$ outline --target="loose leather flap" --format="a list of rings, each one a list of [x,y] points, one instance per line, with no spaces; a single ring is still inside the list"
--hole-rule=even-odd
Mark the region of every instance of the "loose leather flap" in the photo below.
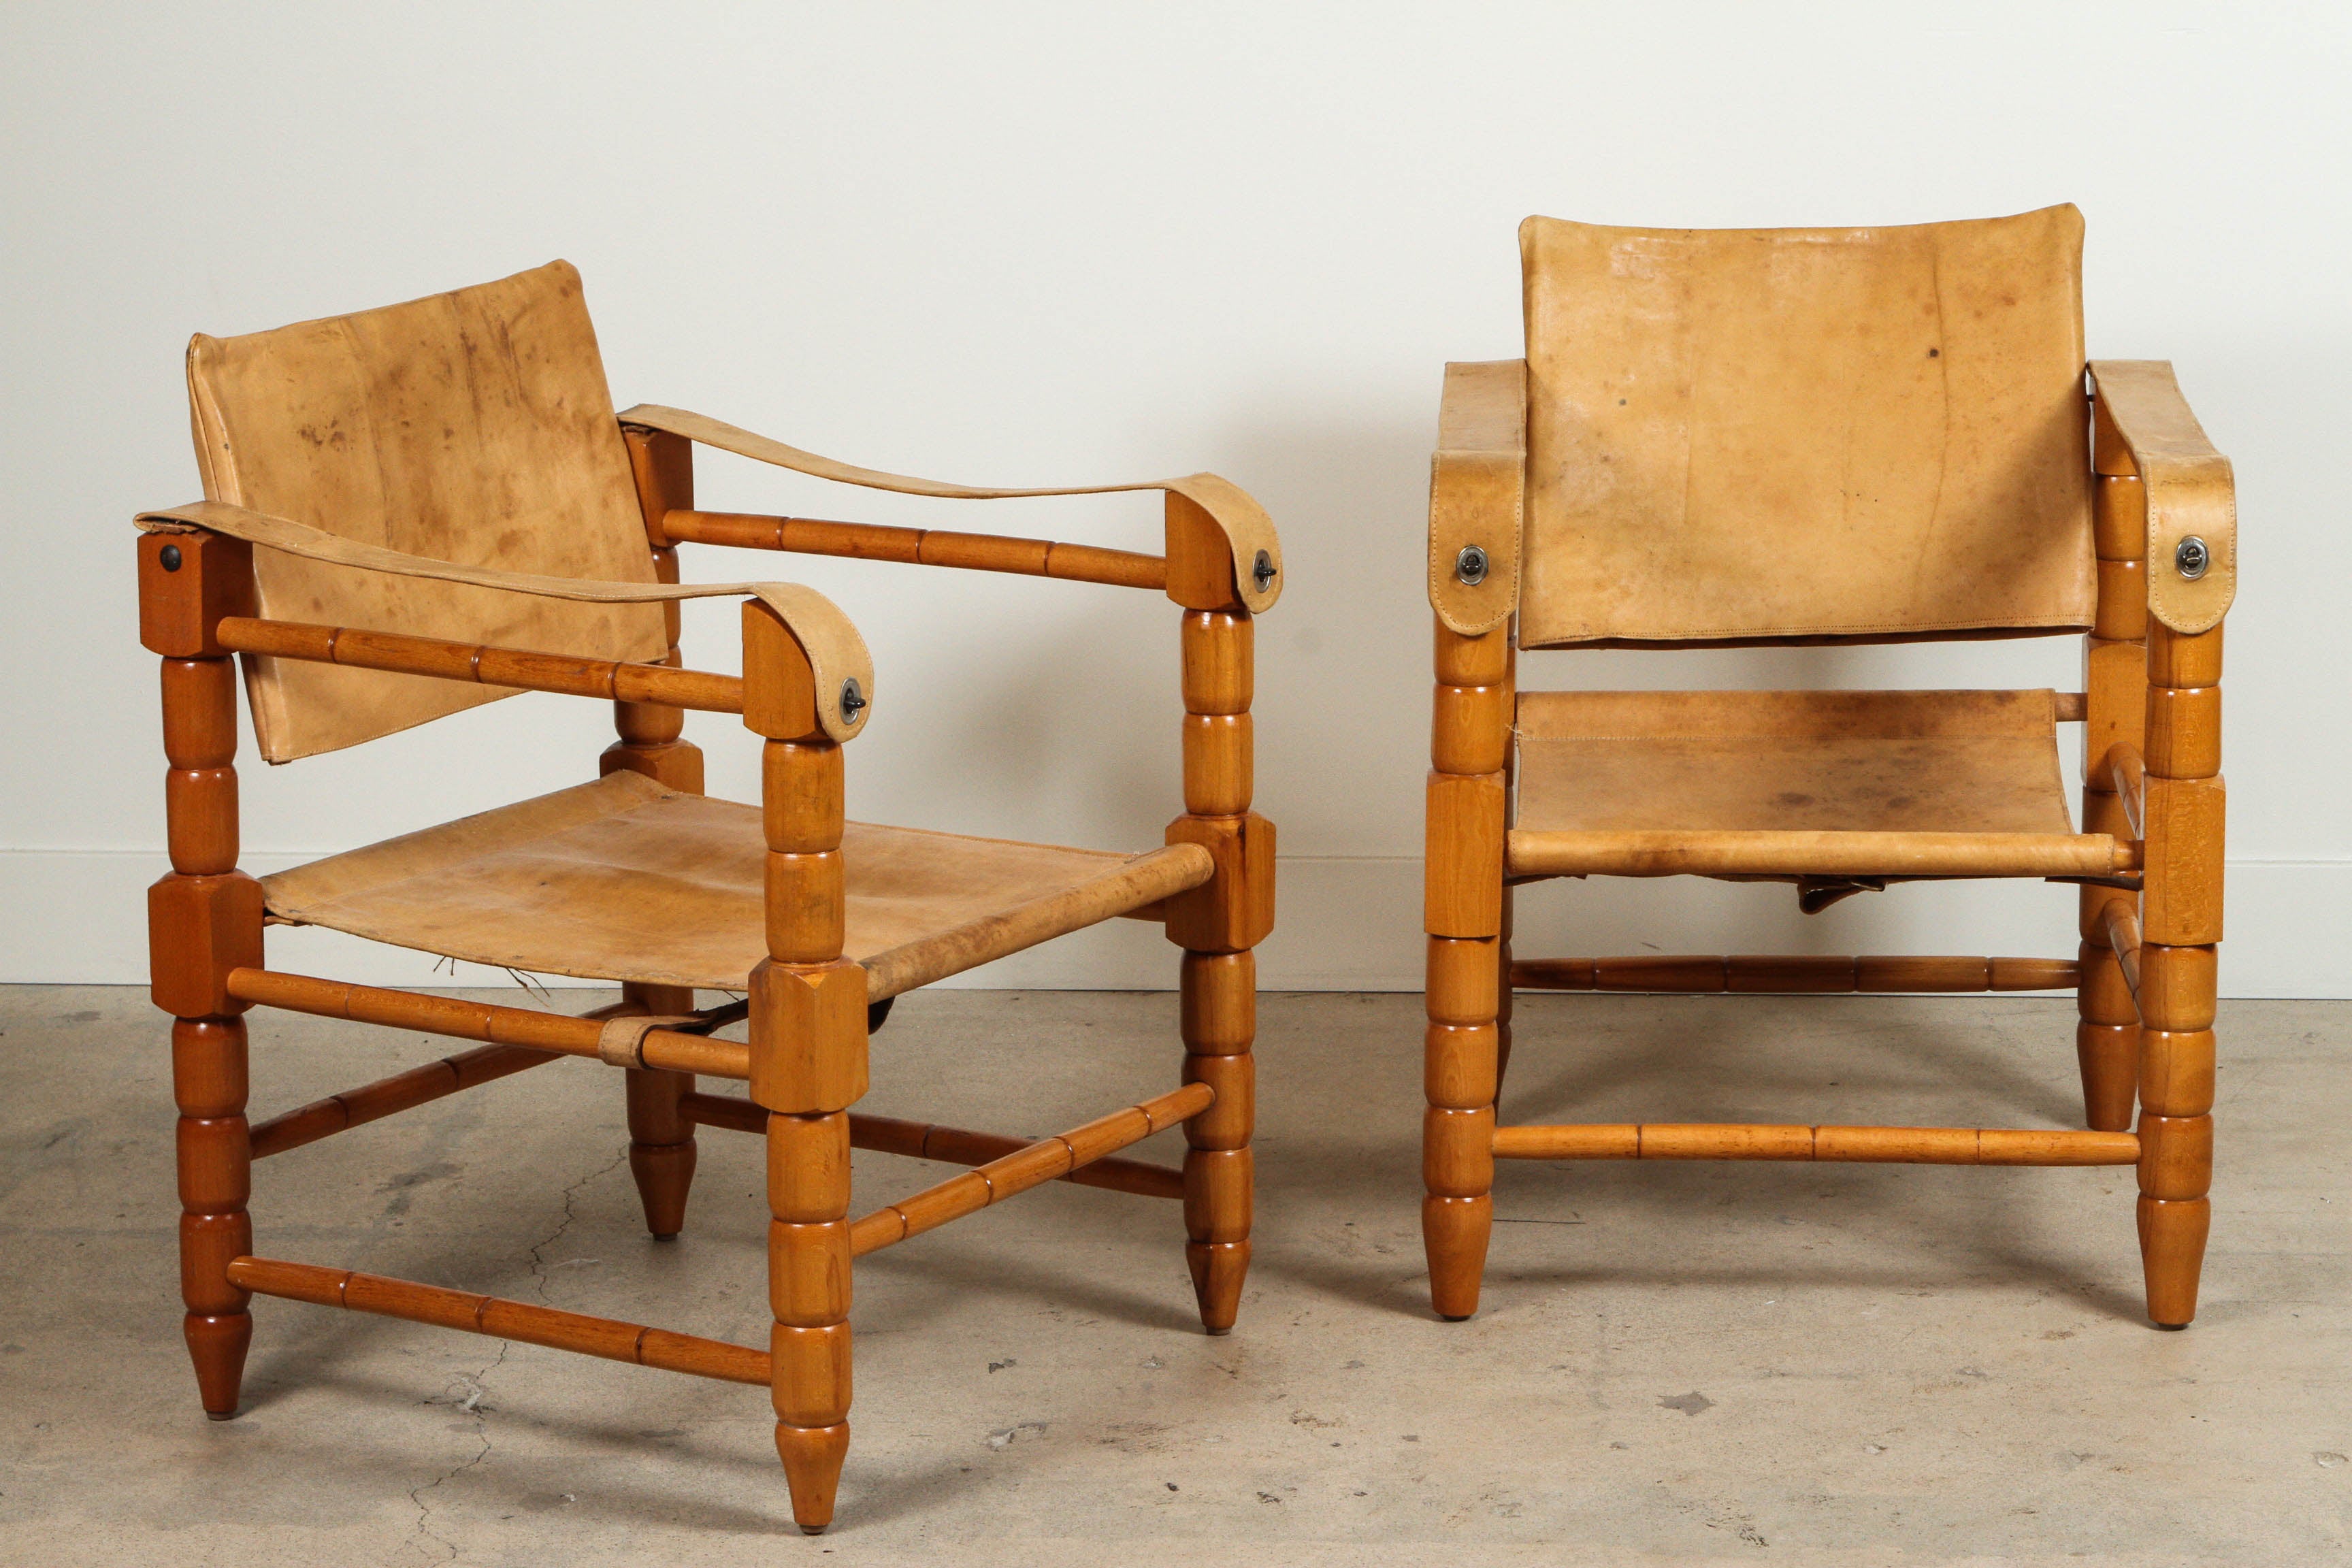
[[[2216,451],[2183,397],[2168,362],[2099,361],[2090,366],[2102,415],[2118,440],[2126,459],[2125,470],[2141,477],[2147,510],[2147,581],[2150,613],[2172,631],[2194,635],[2220,624],[2234,599],[2237,567],[2237,531],[2233,470],[2230,460]],[[2182,547],[2191,538],[2200,542],[2204,551],[2184,557]],[[2201,559],[2204,568],[2194,577],[2187,574]]]
[[[1450,363],[1446,367],[1437,448],[1433,456],[1430,513],[1429,595],[1433,610],[1447,626],[1462,636],[1477,637],[1505,624],[1517,604],[1526,468],[1526,361]],[[1464,551],[1478,551],[1484,574],[1474,584],[1464,571]]]
[[[364,572],[583,604],[635,605],[715,596],[756,596],[776,612],[809,657],[815,682],[820,726],[835,741],[847,741],[859,731],[873,710],[875,681],[870,654],[852,621],[824,595],[802,584],[777,582],[715,584],[610,583],[493,571],[408,555],[351,541],[289,520],[214,500],[139,514],[141,527],[153,532],[177,523],[209,530],[305,561]],[[855,717],[844,712],[841,702],[845,681],[855,678],[866,700]],[[381,629],[430,636],[404,624]]]
[[[1533,216],[1521,226],[1529,384],[1528,516],[1519,609],[1521,644],[1900,637],[1963,630],[2058,631],[2086,628],[2095,609],[2080,306],[2081,215],[2063,205],[2009,218],[1890,228],[1709,231],[1612,228]]]
[[[747,458],[833,481],[903,493],[947,499],[1020,499],[1152,490],[1174,491],[1194,501],[1218,524],[1229,544],[1239,596],[1253,613],[1263,613],[1279,598],[1283,584],[1281,548],[1276,530],[1265,510],[1244,490],[1216,474],[1203,473],[1169,479],[1071,488],[1014,489],[975,487],[898,475],[842,463],[692,412],[660,405],[639,405],[618,416],[623,424],[667,432]],[[1261,583],[1255,571],[1261,552],[1273,571]]]
[[[186,359],[194,431],[206,498],[308,524],[332,535],[403,554],[510,572],[652,584],[655,572],[577,272],[560,261],[505,279],[391,307],[227,339],[194,337]],[[625,660],[659,660],[668,646],[662,614],[646,602],[608,600],[569,604],[268,549],[255,555],[257,602],[264,616]],[[273,763],[339,749],[509,694],[508,689],[257,657],[245,662],[260,751]]]

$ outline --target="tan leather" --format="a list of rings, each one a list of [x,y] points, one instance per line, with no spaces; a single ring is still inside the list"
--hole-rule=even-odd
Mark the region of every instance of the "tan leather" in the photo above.
[[[762,900],[765,849],[759,807],[669,790],[634,772],[617,772],[594,782],[364,847],[263,879],[271,915],[481,964],[611,981],[742,991],[765,949]],[[1202,884],[1214,873],[1211,856],[1198,845],[1177,845],[1134,856],[850,823],[842,845],[847,892],[845,953],[869,970],[868,995],[877,1001]]]
[[[608,1065],[642,1069],[646,1065],[643,1053],[645,1036],[656,1030],[677,1030],[699,1022],[692,1016],[631,1015],[608,1018],[600,1031],[597,1045],[597,1057]]]
[[[853,622],[827,597],[802,584],[777,582],[699,584],[614,583],[526,574],[419,558],[351,541],[300,523],[215,500],[140,514],[139,524],[151,531],[177,523],[223,533],[288,555],[355,570],[588,604],[638,605],[706,597],[756,596],[777,613],[808,656],[815,678],[821,727],[836,742],[853,738],[871,716],[876,683],[869,652]],[[866,704],[854,717],[842,710],[844,680],[856,679]],[[574,648],[529,650],[576,653]]]
[[[1156,489],[1181,494],[1206,510],[1226,537],[1241,598],[1253,613],[1263,613],[1279,598],[1283,585],[1281,543],[1267,513],[1249,494],[1218,475],[1202,473],[1169,479],[1072,488],[1013,489],[975,487],[892,474],[835,461],[698,414],[656,405],[638,405],[619,415],[621,423],[674,434],[753,459],[829,480],[896,492],[947,499],[1019,499],[1113,493]],[[1261,588],[1254,574],[1257,556],[1263,551],[1276,571]]]
[[[1522,646],[1836,637],[1867,640],[1972,628],[2033,632],[2087,628],[2095,600],[2084,399],[2079,214],[2070,205],[2008,218],[1886,228],[1791,230],[1642,230],[1529,218],[1521,226],[1529,383],[1528,510],[1519,612]]]
[[[2237,566],[2234,480],[2231,461],[2216,450],[2190,410],[2168,362],[2098,361],[2089,366],[2100,402],[2144,487],[2147,500],[2148,544],[2146,570],[2150,613],[2175,632],[2196,634],[2220,624],[2234,599]],[[2177,552],[2182,541],[2192,536],[2204,540],[2210,563],[2201,577],[2187,578],[2178,570]]]
[[[1608,874],[1872,875],[2109,874],[2113,838],[2074,833],[2061,784],[2053,691],[1727,691],[1528,692],[1517,700],[1517,816],[1508,852],[1512,874]]]
[[[1464,636],[1477,637],[1506,623],[1517,602],[1526,465],[1526,361],[1450,363],[1446,367],[1438,445],[1433,458],[1430,510],[1429,594],[1433,608],[1445,626]],[[1472,545],[1486,553],[1486,575],[1475,584],[1465,582],[1458,570],[1462,552]]]
[[[394,306],[231,338],[194,337],[186,356],[192,421],[206,498],[305,522],[352,542],[439,560],[533,574],[652,584],[652,562],[577,272],[560,261],[502,280]],[[668,646],[662,614],[650,605],[615,600],[562,604],[411,576],[357,572],[327,559],[264,549],[254,559],[259,613],[265,616],[623,660],[660,660]],[[262,658],[246,661],[259,749],[271,763],[336,750],[512,692],[496,688]]]

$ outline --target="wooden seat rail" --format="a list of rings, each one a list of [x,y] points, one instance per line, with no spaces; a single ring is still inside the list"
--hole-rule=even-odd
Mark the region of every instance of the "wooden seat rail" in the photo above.
[[[1493,1154],[1499,1159],[1653,1159],[1857,1162],[1982,1165],[2069,1166],[2136,1164],[2141,1158],[2140,1142],[2135,1133],[2084,1131],[1731,1124],[1504,1125],[1493,1131]]]
[[[765,1386],[772,1381],[771,1355],[765,1351],[632,1323],[360,1272],[242,1255],[231,1260],[226,1270],[233,1284],[253,1293],[377,1314],[726,1381]]]
[[[250,617],[226,616],[216,623],[219,646],[233,651],[497,686],[734,714],[744,710],[740,678],[665,666],[583,658],[559,654],[500,648],[421,637]]]
[[[1639,955],[1635,956],[1513,961],[1508,969],[1509,984],[1516,989],[1628,991],[1687,993],[1931,994],[2074,989],[2081,969],[2077,961],[2002,957],[1860,956]]]
[[[1159,591],[1167,589],[1168,566],[1162,556],[1032,539],[752,514],[671,510],[663,514],[659,531],[670,542],[694,542],[1016,574]]]
[[[1033,1140],[885,1117],[850,1113],[849,1123],[851,1147],[971,1166],[981,1165],[1031,1146]],[[1141,1195],[1175,1199],[1183,1197],[1181,1170],[1145,1162],[1107,1157],[1062,1173],[1057,1179]],[[753,1101],[737,1097],[688,1092],[679,1098],[679,1110],[695,1124],[764,1135],[769,1113]]]
[[[233,969],[225,980],[227,994],[240,1001],[320,1016],[341,1018],[562,1055],[598,1058],[604,1025],[597,1016],[556,1014],[378,988],[256,968]],[[744,1080],[750,1078],[750,1048],[746,1044],[670,1030],[648,1030],[640,1047],[646,1068]]]
[[[1178,1125],[1211,1107],[1217,1094],[1207,1083],[1196,1081],[1063,1133],[1022,1145],[1019,1149],[857,1219],[850,1228],[851,1255],[863,1256],[939,1226],[1072,1172],[1158,1131]]]

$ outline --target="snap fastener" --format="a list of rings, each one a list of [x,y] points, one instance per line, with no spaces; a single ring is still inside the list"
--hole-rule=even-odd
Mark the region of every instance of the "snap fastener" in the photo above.
[[[856,722],[858,714],[868,705],[862,693],[858,681],[854,677],[845,679],[841,689],[840,708],[845,721],[853,724]]]
[[[1255,554],[1252,573],[1252,576],[1258,590],[1262,592],[1268,587],[1276,574],[1276,569],[1267,550],[1259,550]]]
[[[1489,562],[1486,552],[1479,546],[1473,544],[1464,547],[1456,557],[1455,573],[1458,579],[1466,585],[1475,586],[1483,582],[1488,574]]]
[[[163,569],[168,572],[177,572],[183,563],[183,553],[177,544],[166,544],[160,550],[158,558]]]
[[[2185,579],[2194,580],[2205,574],[2211,563],[2210,548],[2201,537],[2192,535],[2182,539],[2176,547],[2174,559],[2177,571]]]

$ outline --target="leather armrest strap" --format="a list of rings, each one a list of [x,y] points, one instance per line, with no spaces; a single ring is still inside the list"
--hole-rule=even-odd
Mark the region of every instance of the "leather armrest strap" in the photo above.
[[[2174,632],[2193,636],[2220,624],[2234,598],[2237,571],[2237,527],[2233,472],[2230,460],[2216,450],[2189,409],[2168,361],[2096,361],[2089,364],[2101,410],[2144,486],[2147,515],[2147,582],[2150,614]],[[2183,573],[2182,542],[2193,537],[2203,542],[2202,570],[2193,577]]]
[[[776,611],[806,653],[814,672],[820,724],[828,737],[841,742],[855,737],[873,711],[875,683],[871,657],[856,626],[835,604],[812,588],[791,583],[630,584],[518,574],[419,557],[356,542],[300,522],[224,502],[205,501],[139,514],[138,524],[148,531],[165,531],[176,525],[191,526],[330,564],[582,602],[624,604],[730,596],[756,597]],[[866,702],[853,717],[841,710],[844,681],[855,679]]]
[[[841,463],[692,412],[655,405],[640,405],[619,414],[621,423],[669,433],[750,458],[828,480],[897,492],[945,499],[990,500],[1102,494],[1158,489],[1181,494],[1206,511],[1223,532],[1232,553],[1235,581],[1241,599],[1253,613],[1263,613],[1279,598],[1282,585],[1280,542],[1266,511],[1243,489],[1215,474],[1202,473],[1175,479],[1070,488],[1015,489],[975,487],[892,474]],[[1261,584],[1255,569],[1261,552],[1275,570]]]
[[[1478,637],[1507,623],[1517,602],[1526,469],[1526,363],[1517,361],[1452,363],[1446,366],[1438,447],[1433,456],[1430,511],[1429,595],[1433,607],[1448,628],[1465,637]],[[1483,569],[1473,582],[1463,573],[1464,552],[1475,548],[1483,556]]]

